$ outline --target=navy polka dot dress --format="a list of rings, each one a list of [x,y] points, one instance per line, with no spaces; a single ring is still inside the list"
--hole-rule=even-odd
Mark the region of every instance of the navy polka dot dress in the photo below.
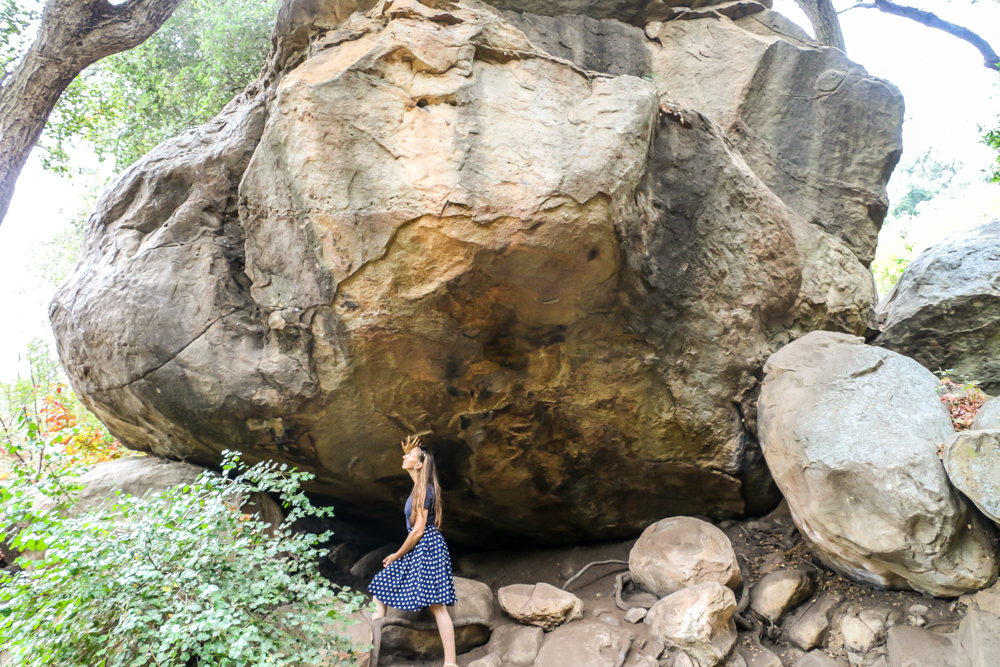
[[[413,548],[401,558],[393,562],[375,576],[369,586],[369,592],[386,605],[398,609],[414,612],[433,604],[453,605],[457,602],[449,551],[441,533],[434,525],[435,516],[433,510],[434,496],[433,489],[429,487],[426,494],[425,508],[429,509],[427,525],[421,538]],[[412,530],[409,524],[409,518],[412,501],[412,494],[406,504],[405,511],[408,532]]]

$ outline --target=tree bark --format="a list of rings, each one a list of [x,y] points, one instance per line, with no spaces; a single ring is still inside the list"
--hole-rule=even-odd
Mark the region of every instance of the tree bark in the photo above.
[[[836,48],[846,53],[846,46],[842,30],[837,13],[830,0],[796,0],[796,2],[806,15],[813,26],[817,41],[822,45]]]
[[[979,50],[983,57],[985,66],[992,70],[997,71],[1000,66],[1000,57],[989,44],[977,34],[970,30],[944,20],[931,12],[897,4],[888,0],[875,0],[870,3],[859,4],[858,7],[877,9],[882,12],[910,19],[929,27],[941,30],[969,43]]]
[[[161,26],[183,0],[130,0],[115,6],[104,0],[49,0],[43,12],[38,37],[12,74],[4,79],[0,88],[0,224],[6,215],[17,179],[32,148],[36,145],[48,118],[63,91],[83,69],[104,57],[133,48],[143,42]]]

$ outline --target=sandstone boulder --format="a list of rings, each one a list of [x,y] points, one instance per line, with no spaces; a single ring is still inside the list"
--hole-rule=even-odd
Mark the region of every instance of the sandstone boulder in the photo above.
[[[936,450],[953,432],[949,415],[936,394],[937,378],[914,361],[882,348],[866,346],[860,338],[828,332],[814,332],[790,344],[769,359],[760,399],[760,432],[768,464],[789,505],[795,523],[823,561],[847,577],[881,587],[912,588],[933,595],[949,597],[981,588],[994,581],[997,569],[992,531],[951,487]]]
[[[498,590],[498,597],[501,608],[519,623],[537,626],[549,631],[566,622],[583,618],[583,602],[573,594],[544,582],[533,585],[519,584],[503,587]]]
[[[956,647],[950,637],[940,633],[914,627],[900,626],[889,630],[886,643],[888,666],[893,667],[958,667],[960,663]]]
[[[713,581],[735,589],[742,583],[741,574],[731,542],[721,530],[709,523],[690,517],[675,517],[662,520],[649,526],[635,543],[629,555],[629,569],[634,582],[661,598],[684,588],[709,581]]]
[[[454,3],[286,2],[262,77],[212,121],[163,144],[125,172],[101,195],[87,230],[80,262],[52,304],[51,314],[62,360],[81,399],[131,448],[170,458],[212,464],[226,447],[315,471],[313,490],[333,499],[340,516],[395,523],[410,482],[399,469],[398,439],[421,432],[439,455],[450,540],[482,547],[516,537],[547,543],[632,537],[663,515],[763,513],[777,498],[755,436],[755,403],[760,367],[777,346],[811,328],[864,332],[874,295],[863,253],[875,240],[881,188],[892,167],[890,144],[899,130],[892,90],[826,50],[742,29],[723,14],[745,12],[731,3],[666,24],[655,37],[607,20],[629,18],[631,2],[500,2],[500,9],[541,14],[586,13],[589,19],[512,18],[475,0]],[[745,40],[766,40],[780,68],[764,67],[772,56],[752,59],[753,81],[726,99],[746,110],[747,150],[736,149],[734,123],[670,100],[669,89],[687,90],[694,61],[674,67],[666,46],[675,23],[705,24],[706,81],[721,77]],[[827,194],[835,185],[814,175],[833,174],[845,204],[838,218]],[[835,76],[820,77],[835,64],[848,74],[831,92]],[[676,3],[659,0],[659,23],[673,15]],[[571,60],[548,53],[565,35]],[[634,77],[649,62],[653,81]],[[823,119],[854,116],[847,127]],[[839,135],[836,152],[821,142]],[[861,221],[858,200],[870,205]]]
[[[668,646],[685,651],[700,667],[713,667],[721,662],[731,650],[737,638],[735,623],[732,616],[736,608],[736,599],[731,589],[717,582],[711,581],[689,587],[665,597],[650,609],[645,621],[656,638]]]
[[[598,621],[585,621],[562,626],[547,635],[534,663],[535,667],[576,667],[584,665],[591,667],[622,667],[630,647],[634,634],[628,629],[611,627]]]
[[[955,433],[944,443],[943,458],[945,469],[952,484],[977,506],[985,515],[996,523],[1000,523],[1000,430],[974,430]]]
[[[874,343],[915,359],[930,370],[953,369],[957,375],[978,381],[988,394],[997,394],[1000,388],[1000,284],[997,280],[1000,269],[1000,218],[970,230],[963,231],[923,251],[907,267],[897,284],[878,306],[881,333]]]
[[[815,578],[814,571],[801,569],[793,569],[769,573],[761,578],[751,590],[751,608],[773,624],[778,623],[787,612],[810,598],[815,590]]]
[[[426,659],[439,658],[444,652],[436,622],[428,608],[414,613],[389,607],[386,618],[401,621],[400,625],[384,625],[382,632],[380,655],[397,656],[412,659]],[[458,602],[453,606],[447,608],[455,627],[455,640],[458,653],[464,653],[487,643],[490,639],[493,616],[493,595],[489,586],[483,583],[455,576],[454,580]]]

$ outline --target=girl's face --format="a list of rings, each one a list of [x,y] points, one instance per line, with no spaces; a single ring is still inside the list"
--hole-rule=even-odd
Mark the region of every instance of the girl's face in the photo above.
[[[421,448],[415,447],[407,454],[403,454],[402,467],[405,470],[420,470],[423,466],[422,458],[423,454]]]

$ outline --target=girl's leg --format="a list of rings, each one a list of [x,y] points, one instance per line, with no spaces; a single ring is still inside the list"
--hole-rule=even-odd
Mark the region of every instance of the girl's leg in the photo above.
[[[379,600],[377,598],[373,598],[376,606],[376,610],[372,617],[372,621],[385,617],[386,613],[386,606]]]
[[[444,660],[446,665],[456,665],[456,653],[454,629],[451,617],[448,613],[447,609],[442,603],[428,606],[435,618],[437,624],[444,648]]]

